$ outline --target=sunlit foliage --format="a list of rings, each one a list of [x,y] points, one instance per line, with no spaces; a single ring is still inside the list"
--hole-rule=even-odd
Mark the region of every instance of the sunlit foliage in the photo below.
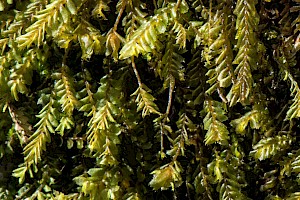
[[[0,199],[38,199],[79,200],[92,199],[96,200],[123,199],[129,200],[150,199],[200,199],[219,200],[276,199],[295,200],[300,198],[300,141],[299,137],[300,97],[299,79],[300,75],[299,61],[300,37],[300,0],[292,0],[84,0],[0,0]]]

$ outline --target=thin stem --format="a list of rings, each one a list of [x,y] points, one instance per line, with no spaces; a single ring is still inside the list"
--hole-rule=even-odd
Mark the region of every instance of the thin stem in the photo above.
[[[157,10],[157,5],[156,0],[153,0],[153,5],[154,3],[155,10]]]
[[[161,135],[160,133],[161,139],[160,143],[161,141],[161,149],[160,154],[162,158],[165,157],[164,150],[164,141],[163,134],[164,136],[162,124],[160,124],[160,129]]]
[[[177,10],[181,4],[182,0],[178,0],[176,4],[176,8],[175,6],[176,12]]]
[[[226,98],[222,92],[219,86],[217,89],[217,91],[219,95],[219,96],[224,103],[228,103],[227,99]]]
[[[66,48],[65,51],[65,53],[63,57],[62,65],[65,66],[66,65],[66,61],[68,56],[69,50],[69,48]]]
[[[184,147],[184,138],[182,134],[181,133],[181,138],[179,142],[179,146],[178,149],[177,149],[175,154],[173,158],[173,162],[174,162],[178,159],[177,158],[180,154],[182,147]]]
[[[43,183],[42,183],[34,193],[31,197],[31,199],[35,199],[38,195],[38,193],[42,191],[42,190],[45,186],[47,184]]]
[[[168,103],[166,111],[166,116],[167,116],[169,115],[172,103],[173,93],[175,85],[175,79],[172,75],[172,78],[170,78],[170,83],[169,92],[169,96]]]
[[[126,5],[126,2],[128,1],[123,0],[122,2],[122,6],[120,10],[114,25],[113,30],[114,31],[118,30],[117,29],[117,27],[120,21],[122,15],[125,9]]]
[[[143,86],[142,85],[141,79],[137,70],[134,59],[134,56],[131,57],[132,67],[133,69],[137,79],[139,87]]]

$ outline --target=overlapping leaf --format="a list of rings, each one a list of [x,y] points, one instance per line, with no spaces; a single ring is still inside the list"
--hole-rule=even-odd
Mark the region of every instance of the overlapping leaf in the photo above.
[[[160,113],[157,106],[154,102],[155,98],[150,94],[151,90],[145,85],[141,85],[132,95],[132,96],[136,96],[136,100],[135,100],[137,103],[138,104],[137,111],[141,111],[142,109],[142,117],[146,117],[145,116],[150,114],[151,113],[160,114]]]
[[[233,85],[227,97],[230,102],[231,106],[237,104],[235,103],[240,102],[243,104],[247,104],[252,91],[253,85],[252,70],[255,70],[257,67],[257,41],[255,32],[257,28],[259,21],[259,17],[256,10],[255,5],[258,1],[238,0],[234,12],[235,15],[237,15],[236,26],[237,33],[236,35],[237,43],[236,48],[237,46],[238,51],[233,63],[237,65],[234,71],[237,77],[236,81]]]
[[[208,172],[213,175],[215,180],[214,181],[218,183],[219,192],[218,190],[220,200],[227,199],[225,200],[235,199],[239,199],[241,200],[246,199],[250,199],[242,192],[242,188],[246,186],[245,181],[244,172],[238,168],[242,165],[240,160],[232,155],[230,152],[226,150],[222,152],[222,156],[217,155],[215,159],[210,163],[208,165]],[[227,161],[225,161],[223,156],[224,156],[227,155]],[[233,162],[235,167],[231,166]]]
[[[207,132],[205,136],[205,143],[208,144],[212,144],[216,142],[225,145],[228,143],[229,136],[229,132],[227,129],[226,125],[222,123],[228,119],[225,112],[226,108],[225,105],[219,102],[212,100],[206,100],[204,104],[204,111],[206,114],[205,118],[203,120],[204,125],[204,129],[208,131]]]
[[[30,47],[32,43],[35,43],[39,47],[42,43],[45,37],[45,31],[47,31],[47,28],[56,26],[57,28],[62,23],[68,23],[70,20],[70,16],[76,14],[76,12],[77,8],[75,3],[71,0],[57,0],[59,1],[54,1],[46,6],[46,8],[37,12],[35,16],[35,18],[38,20],[35,22],[25,30],[26,32],[27,33],[16,38],[16,42],[18,43],[18,47],[21,48]]]
[[[18,178],[20,182],[23,182],[25,177],[25,172],[30,169],[31,165],[36,165],[41,160],[41,156],[42,152],[46,150],[46,143],[51,141],[50,133],[55,133],[55,128],[60,124],[58,123],[59,117],[59,113],[55,107],[54,108],[55,101],[52,96],[43,96],[40,98],[45,98],[49,101],[43,108],[37,116],[41,120],[34,126],[37,128],[33,135],[29,139],[29,143],[25,146],[24,151],[25,158],[24,159],[24,165],[26,166],[21,165],[20,168],[15,170],[13,175]]]
[[[292,137],[289,135],[283,135],[281,136],[277,135],[279,136],[265,138],[260,140],[254,147],[253,145],[253,149],[250,153],[255,159],[264,160],[268,158],[270,158],[278,153],[278,152],[283,151],[289,147],[291,145],[292,141]]]
[[[168,6],[159,10],[156,15],[152,16],[148,21],[142,24],[128,40],[121,50],[119,58],[124,59],[128,58],[132,56],[137,56],[141,53],[142,54],[153,51],[153,49],[161,49],[162,45],[158,38],[162,34],[166,32],[168,26],[176,16],[177,9],[176,4],[170,3]],[[182,3],[180,7],[180,12],[187,12],[187,5]]]
[[[175,186],[177,187],[181,185],[182,183],[182,179],[180,173],[182,171],[181,167],[179,163],[175,161],[173,164],[168,164],[160,168],[155,170],[152,172],[153,176],[153,177],[149,184],[155,190],[161,189],[164,190],[170,187],[174,190]]]

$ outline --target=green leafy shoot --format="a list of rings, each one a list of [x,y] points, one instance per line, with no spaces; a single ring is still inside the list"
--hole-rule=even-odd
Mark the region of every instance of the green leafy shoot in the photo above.
[[[221,143],[219,144],[224,145],[228,144],[229,134],[226,125],[222,123],[228,119],[225,114],[227,113],[225,112],[226,108],[225,105],[219,102],[212,100],[206,100],[204,104],[204,110],[203,110],[206,114],[205,118],[203,120],[204,125],[204,129],[208,131],[207,132],[205,136],[205,144],[206,144]]]
[[[54,1],[46,6],[46,8],[37,12],[35,16],[35,18],[38,20],[25,30],[26,32],[27,33],[16,38],[16,42],[18,43],[18,47],[22,49],[26,47],[28,48],[30,47],[32,43],[36,43],[37,46],[39,46],[43,43],[45,36],[45,32],[49,26],[50,27],[54,26],[58,27],[60,23],[68,23],[70,20],[70,16],[76,14],[77,8],[75,3],[71,0],[57,0],[59,1]]]
[[[251,130],[252,129],[258,129],[263,128],[267,125],[268,121],[268,110],[263,108],[264,107],[258,104],[253,106],[253,110],[250,111],[246,113],[246,114],[239,118],[234,120],[232,120],[230,124],[235,128],[236,133],[244,135],[246,132],[248,124],[250,123]]]
[[[34,126],[38,128],[37,129],[34,133],[34,134],[30,136],[29,141],[29,143],[25,146],[24,151],[25,158],[24,159],[25,166],[15,170],[14,177],[18,177],[20,182],[24,181],[25,172],[26,170],[30,170],[30,166],[33,165],[35,166],[41,160],[41,156],[42,152],[46,150],[46,143],[51,141],[51,138],[50,133],[55,133],[55,129],[58,125],[59,113],[55,107],[53,107],[55,103],[55,100],[51,97],[47,97],[49,98],[49,102],[43,108],[37,116],[41,120]],[[22,173],[18,173],[21,168],[22,170],[23,168]]]
[[[57,93],[57,96],[60,97],[59,101],[61,105],[62,109],[62,112],[66,113],[66,115],[71,116],[73,112],[73,110],[80,104],[75,96],[74,81],[74,79],[70,76],[69,75],[70,71],[68,67],[64,65],[63,64],[61,71],[63,72],[56,74],[57,81],[55,84],[55,89]]]
[[[254,157],[255,159],[264,160],[268,158],[270,158],[275,155],[279,152],[287,149],[292,143],[292,139],[290,135],[283,135],[281,136],[277,135],[279,136],[265,138],[260,140],[254,147],[253,145],[253,149],[250,153],[250,155]]]
[[[161,115],[161,114],[158,110],[158,108],[156,104],[154,102],[155,98],[150,94],[151,91],[146,85],[142,84],[142,85],[138,87],[138,89],[130,96],[136,96],[136,100],[138,107],[137,106],[137,111],[142,111],[142,117],[144,117],[150,114],[151,113],[153,113]]]
[[[255,5],[258,1],[248,0],[238,0],[235,8],[234,13],[237,17],[236,23],[237,35],[236,33],[237,44],[236,46],[238,50],[237,54],[232,64],[236,64],[237,66],[234,72],[237,76],[237,79],[226,98],[230,101],[230,106],[232,106],[239,102],[243,104],[248,104],[249,99],[248,99],[251,94],[253,86],[252,70],[255,70],[257,67],[257,60],[258,58],[256,46],[257,46],[256,32],[259,21],[258,14],[256,10]]]
[[[285,80],[289,79],[291,83],[291,89],[290,87],[291,95],[292,96],[294,96],[293,100],[293,104],[292,104],[287,112],[286,117],[287,120],[291,120],[291,119],[300,117],[300,89],[297,82],[294,78],[291,73],[289,73],[286,69],[285,71],[285,75],[284,80]]]
[[[173,191],[174,189],[182,184],[182,179],[180,173],[182,170],[181,166],[180,165],[176,160],[174,163],[170,163],[161,167],[158,169],[157,169],[150,173],[153,174],[153,177],[149,184],[154,190],[159,190],[157,189],[165,190],[171,187]]]
[[[132,56],[136,56],[137,57],[140,53],[144,55],[149,52],[152,52],[154,48],[158,50],[162,48],[162,43],[158,40],[159,36],[167,31],[168,26],[177,16],[177,8],[178,10],[177,4],[173,3],[169,3],[167,7],[159,9],[156,13],[156,15],[152,16],[149,20],[144,23],[137,29],[133,35],[126,39],[128,41],[123,47],[120,52],[119,59],[124,59],[128,58]],[[184,0],[180,6],[179,11],[183,13],[187,12],[188,8]],[[183,41],[182,37],[184,37],[183,29],[179,30],[176,27],[175,31],[178,32],[178,39]],[[179,24],[176,26],[180,26]]]

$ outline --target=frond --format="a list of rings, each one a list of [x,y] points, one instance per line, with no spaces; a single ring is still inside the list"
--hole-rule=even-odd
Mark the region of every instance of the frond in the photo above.
[[[234,71],[237,77],[236,81],[233,85],[227,97],[230,102],[230,106],[232,106],[239,102],[243,104],[247,104],[253,87],[252,70],[255,70],[257,67],[257,40],[255,32],[257,28],[259,20],[259,17],[256,10],[255,5],[258,1],[250,0],[238,0],[234,13],[237,17],[236,23],[237,35],[236,33],[237,44],[236,46],[238,50],[237,54],[232,64],[236,64],[237,66]]]
[[[22,49],[26,47],[29,48],[34,42],[38,47],[42,44],[45,37],[46,30],[51,36],[51,30],[59,29],[62,24],[66,24],[70,22],[71,15],[75,15],[78,9],[81,5],[81,1],[76,1],[76,3],[71,0],[58,0],[46,5],[46,8],[35,13],[34,17],[36,18],[36,21],[27,28],[25,29],[26,33],[17,37],[16,41],[18,44],[18,48]],[[55,35],[55,30],[53,34]]]
[[[175,161],[174,163],[170,163],[161,167],[158,169],[157,169],[150,173],[153,174],[153,177],[149,184],[154,190],[158,190],[159,189],[164,190],[170,188],[171,186],[173,191],[175,187],[179,187],[182,183],[182,179],[180,173],[182,171],[182,167],[181,167],[179,162]]]
[[[144,54],[152,51],[152,49],[157,49],[161,48],[162,44],[161,43],[158,39],[158,36],[166,31],[168,23],[168,22],[170,18],[168,15],[170,13],[170,9],[172,9],[172,8],[164,8],[166,9],[161,9],[159,13],[152,17],[148,21],[138,28],[135,32],[129,39],[127,37],[128,42],[124,45],[120,52],[120,56],[119,57],[120,59],[124,59],[128,58],[132,56],[136,56],[137,57],[140,53]],[[173,10],[175,7],[173,6]]]
[[[298,133],[300,129],[300,71],[299,67],[300,31],[300,0],[146,0],[0,0],[0,112],[0,171],[0,199],[113,200],[165,199],[173,195],[173,199],[248,200],[250,196],[254,199],[300,199],[300,153]]]
[[[81,192],[90,199],[121,199],[121,194],[120,182],[126,179],[126,178],[122,176],[122,172],[118,166],[119,163],[118,158],[119,150],[117,146],[120,142],[119,136],[121,132],[120,126],[117,122],[116,119],[121,111],[121,103],[122,91],[121,93],[123,79],[122,76],[119,80],[115,80],[107,74],[101,78],[99,87],[97,93],[88,95],[92,107],[87,109],[93,112],[89,112],[92,116],[88,124],[87,138],[88,142],[88,148],[92,151],[96,152],[95,156],[96,158],[96,164],[99,168],[92,168],[88,171],[89,177],[80,176],[74,179],[77,184],[81,187]],[[93,111],[93,106],[97,107],[94,113]],[[89,87],[87,87],[87,91],[90,92]],[[94,99],[97,103],[93,105]]]
[[[70,75],[70,69],[65,65],[64,64],[61,68],[61,73],[56,73],[55,75],[57,80],[54,86],[54,88],[56,91],[57,95],[60,99],[59,100],[60,105],[61,103],[62,112],[66,114],[68,116],[72,116],[73,111],[77,106],[78,108],[79,103],[76,97],[75,96],[74,80]]]
[[[176,139],[172,139],[171,137],[168,137],[168,139],[171,144],[171,148],[167,152],[167,154],[173,157],[173,160],[176,160],[178,156],[185,156],[185,145],[191,145],[191,144],[195,145],[194,141],[191,139],[192,135],[196,133],[198,130],[198,126],[195,124],[193,122],[186,114],[187,113],[182,113],[184,114],[180,115],[179,119],[176,123],[178,130],[174,133],[178,135],[176,137],[172,136]],[[168,131],[171,132],[172,135],[172,131]]]
[[[75,11],[73,5],[75,4],[70,0],[57,0],[59,1],[54,1],[46,6],[46,8],[37,12],[35,16],[35,18],[38,20],[30,26],[25,30],[26,34],[18,36],[16,39],[19,48],[22,49],[26,47],[30,47],[32,43],[36,43],[37,47],[41,45],[44,39],[45,32],[48,27],[59,26],[59,23],[62,22],[67,23],[70,19],[70,14],[75,14]],[[65,4],[67,4],[66,6],[65,8]]]
[[[48,104],[43,107],[43,108],[37,116],[41,120],[33,127],[37,127],[37,129],[33,135],[29,138],[30,142],[24,149],[25,159],[25,163],[31,163],[33,160],[35,164],[37,164],[41,157],[41,150],[45,150],[45,144],[50,141],[50,133],[55,133],[55,129],[58,125],[59,114],[57,110],[54,106],[55,100],[50,97],[49,102]]]
[[[297,82],[296,81],[291,74],[287,72],[286,76],[290,79],[291,85],[291,89],[290,87],[291,92],[291,96],[292,95],[294,96],[293,100],[293,104],[292,104],[287,112],[286,119],[291,120],[291,119],[300,117],[300,89]],[[288,78],[285,78],[285,79],[286,80]]]
[[[299,173],[300,175],[300,155],[298,155],[293,161],[291,164],[291,166],[292,172],[298,174],[298,180],[300,178]]]
[[[179,48],[185,49],[186,47],[187,34],[187,30],[184,27],[179,21],[175,19],[175,21],[174,25],[172,29],[173,32],[174,30],[174,33],[177,33],[176,38],[176,44],[179,45]]]
[[[85,115],[90,116],[94,116],[96,112],[97,108],[96,107],[96,102],[94,97],[94,93],[91,90],[92,87],[90,83],[86,80],[85,83],[85,88],[81,91],[79,92],[84,94],[87,95],[79,100],[81,105],[82,105],[79,109],[79,111],[85,112]]]
[[[121,81],[115,81],[111,80],[107,83],[108,77],[104,76],[101,80],[101,85],[98,89],[97,93],[95,94],[96,98],[99,101],[97,105],[96,104],[97,110],[93,115],[90,120],[88,124],[89,129],[87,133],[88,136],[89,148],[98,152],[101,154],[107,148],[106,145],[110,146],[115,145],[119,142],[118,136],[120,132],[120,130],[113,116],[117,116],[119,112],[119,108],[121,105],[120,97],[121,91],[120,92],[121,86],[120,87]]]
[[[116,114],[115,112],[117,108],[115,108],[113,104],[112,104],[108,101],[107,100],[101,108],[100,108],[96,114],[94,121],[91,123],[96,124],[98,129],[104,130],[109,128],[108,123],[109,122],[115,122],[115,120],[112,115],[111,113],[114,112],[114,114]]]
[[[194,188],[195,186],[195,191],[198,198],[199,199],[203,198],[203,196],[205,196],[212,200],[212,196],[211,192],[213,189],[209,182],[210,179],[211,181],[211,175],[210,177],[207,173],[207,169],[205,166],[201,166],[200,163],[198,167],[197,173],[193,182]],[[198,172],[199,170],[199,174]]]
[[[297,51],[295,47],[294,46],[294,38],[291,36],[282,39],[281,44],[282,45],[278,46],[278,50],[276,51],[275,58],[279,65],[284,68],[287,69],[291,68],[289,67],[294,67],[297,63]]]
[[[269,171],[268,171],[264,173],[263,178],[264,182],[260,187],[260,191],[267,191],[273,188],[278,184],[278,180],[276,176],[277,169]]]
[[[255,105],[254,105],[252,110],[246,113],[246,114],[239,118],[234,120],[232,120],[230,124],[235,128],[236,133],[245,135],[244,134],[246,133],[246,129],[249,123],[252,130],[253,129],[258,129],[262,128],[262,129],[267,125],[268,121],[268,110],[263,108],[261,105],[262,104],[257,104]]]
[[[69,130],[74,127],[74,123],[73,118],[67,115],[62,117],[61,118],[59,124],[55,130],[56,131],[58,131],[61,136],[63,136],[65,132],[65,130]]]
[[[80,19],[80,23],[76,26],[78,27],[74,28],[68,23],[64,24],[57,27],[51,32],[53,39],[61,48],[68,49],[73,42],[79,42],[82,52],[81,58],[85,60],[90,59],[93,54],[105,54],[105,46],[106,38],[102,35],[101,35],[100,31],[87,21]],[[114,50],[114,52],[119,48],[116,48],[119,41],[117,40],[124,40],[117,34],[118,37],[112,37],[108,38],[108,43],[107,44],[110,49],[108,51]]]
[[[138,87],[138,89],[130,96],[136,96],[136,100],[138,107],[137,106],[137,111],[141,111],[142,109],[142,117],[146,117],[144,116],[151,114],[149,113],[161,114],[158,110],[158,108],[156,104],[154,103],[155,99],[150,93],[151,91],[146,85],[142,84],[142,85]]]
[[[275,59],[279,66],[281,71],[281,73],[283,76],[283,80],[287,81],[288,80],[290,81],[291,87],[290,85],[291,96],[294,96],[293,101],[293,103],[289,108],[286,115],[286,120],[293,120],[291,119],[300,117],[300,89],[296,80],[291,72],[290,68],[295,66],[297,62],[296,57],[296,53],[297,53],[292,43],[293,43],[293,39],[292,37],[288,37],[283,41],[281,46],[279,46],[277,52],[276,50]]]
[[[300,166],[299,165],[299,161],[298,163],[300,156],[300,149],[299,149],[295,151],[297,152],[290,152],[284,157],[280,163],[281,168],[280,173],[281,176],[285,175],[289,177],[290,177],[292,172],[294,169],[298,170]],[[293,167],[292,164],[292,163],[294,163]]]
[[[198,130],[198,126],[195,124],[193,122],[187,115],[188,114],[184,113],[182,114],[181,114],[176,124],[178,128],[178,132],[181,134],[184,139],[185,143],[189,145],[190,143],[189,137],[190,137],[189,133],[194,132],[196,132]]]
[[[24,151],[25,158],[24,159],[24,165],[22,165],[17,169],[15,170],[13,175],[18,178],[20,182],[23,182],[25,177],[25,171],[30,170],[31,164],[35,167],[41,158],[42,151],[46,151],[46,143],[51,141],[50,133],[55,133],[55,128],[58,126],[59,114],[56,108],[54,107],[55,101],[49,94],[45,96],[41,96],[40,98],[48,99],[49,101],[43,108],[37,116],[41,120],[33,127],[37,127],[37,128],[33,135],[30,136],[29,140],[30,142],[25,146]]]
[[[122,195],[121,197],[119,182],[122,178],[122,173],[121,173],[119,168],[117,167],[108,168],[106,167],[101,167],[97,168],[90,168],[87,173],[90,177],[83,176],[75,177],[74,180],[75,181],[77,185],[81,186],[81,192],[88,196],[88,199],[94,200],[103,199],[121,199]]]
[[[179,51],[177,45],[174,45],[174,40],[170,39],[166,46],[165,53],[160,64],[162,65],[161,68],[161,77],[164,81],[163,86],[164,89],[171,87],[173,85],[175,85],[175,81],[184,81],[184,66],[181,64],[183,63],[185,59],[181,56]]]
[[[78,37],[78,35],[74,34],[75,31],[73,27],[68,23],[69,24],[65,24],[58,27],[54,30],[53,29],[52,35],[53,39],[57,44],[60,48],[62,48],[66,49],[70,48],[70,47],[72,43],[73,42],[77,41]]]
[[[230,179],[226,179],[221,185],[219,193],[219,200],[229,200],[233,199],[240,200],[250,200],[250,198],[249,198],[242,193],[240,184],[235,180]]]
[[[26,52],[24,56],[23,54],[23,59],[14,63],[15,64],[11,67],[10,72],[9,80],[7,83],[10,88],[12,96],[13,96],[16,101],[18,101],[19,100],[18,93],[27,94],[28,90],[27,85],[31,85],[32,81],[32,76],[33,70],[42,62],[40,61],[46,57],[47,56],[41,55],[44,53],[38,49],[34,48],[36,49],[31,49]]]
[[[194,53],[192,58],[190,62],[188,63],[186,71],[186,80],[187,84],[192,88],[189,91],[189,95],[187,101],[192,102],[188,105],[194,109],[195,105],[201,105],[204,101],[205,97],[204,87],[205,89],[205,79],[202,78],[205,73],[207,72],[206,68],[202,66],[201,59],[201,51],[199,50]]]
[[[292,137],[289,135],[281,135],[283,136],[278,135],[274,137],[270,137],[262,139],[254,146],[253,145],[253,149],[250,153],[250,155],[254,157],[255,159],[264,160],[268,158],[270,158],[278,153],[278,152],[286,150],[292,143]]]
[[[86,133],[88,134],[89,148],[92,150],[98,150],[100,153],[106,140],[106,130],[109,129],[109,122],[114,123],[115,121],[111,113],[117,109],[109,102],[107,100],[99,109],[91,119],[89,123],[89,127],[90,127],[89,131]]]
[[[297,82],[289,70],[288,67],[282,59],[282,57],[280,57],[279,59],[278,57],[278,62],[281,67],[281,69],[284,74],[284,76],[283,80],[287,81],[288,80],[290,81],[291,87],[290,85],[291,96],[294,96],[293,100],[293,104],[292,104],[287,112],[286,117],[287,120],[291,120],[291,119],[300,117],[300,89]]]
[[[130,38],[127,38],[127,43],[123,47],[120,52],[119,58],[124,59],[128,58],[132,56],[136,56],[137,57],[140,53],[144,55],[145,54],[154,50],[152,49],[161,49],[162,45],[158,38],[162,34],[166,32],[168,26],[176,16],[177,8],[175,3],[169,3],[168,7],[162,8],[158,10],[156,15],[152,16],[148,21],[142,24],[135,32]],[[181,12],[186,12],[183,8]],[[184,5],[180,7],[184,7]]]
[[[105,136],[106,134],[105,142],[102,147],[102,152],[99,156],[99,160],[98,158],[97,163],[99,166],[105,165],[106,166],[113,166],[113,165],[117,166],[119,162],[118,161],[118,149],[117,145],[120,144],[120,139],[118,138],[119,134],[120,136],[121,130],[118,125],[114,124],[112,125],[111,125],[109,129],[105,130],[104,131]]]
[[[218,183],[219,193],[219,198],[220,200],[227,199],[227,200],[234,199],[244,200],[245,199],[250,199],[242,192],[242,188],[246,186],[246,184],[244,172],[239,169],[239,167],[243,165],[242,164],[240,160],[232,155],[230,151],[226,150],[224,150],[220,156],[216,153],[216,158],[210,163],[208,165],[208,170],[209,174],[213,176],[215,180],[214,181]],[[235,163],[234,166],[231,164]],[[226,155],[226,160],[225,158]]]
[[[233,74],[232,62],[233,58],[230,40],[228,38],[232,38],[232,30],[231,26],[232,22],[230,18],[230,5],[223,3],[218,6],[224,7],[221,11],[217,11],[211,18],[208,22],[201,27],[199,31],[201,34],[202,42],[205,46],[202,55],[203,59],[205,62],[205,66],[209,69],[205,75],[208,76],[208,80],[206,82],[210,84],[210,88],[206,92],[207,94],[211,94],[218,89],[219,96],[224,94],[220,94],[220,88],[228,87],[231,83],[235,82],[235,78]],[[226,101],[226,97],[221,97],[225,103]]]
[[[126,4],[126,9],[127,15],[123,18],[122,23],[123,27],[124,25],[125,32],[128,37],[131,37],[134,33],[142,24],[146,23],[146,19],[144,18],[148,15],[143,11],[146,6],[146,4],[138,0],[134,0],[129,3]]]
[[[216,142],[222,144],[220,145],[224,145],[228,144],[229,134],[226,125],[222,123],[228,119],[226,115],[226,108],[225,104],[212,100],[206,100],[204,103],[204,110],[203,110],[206,114],[205,118],[203,120],[204,125],[204,129],[208,131],[207,132],[205,136],[205,144],[212,144]]]
[[[37,0],[37,1],[32,2],[27,5],[25,10],[19,11],[18,12],[14,18],[10,19],[9,17],[5,20],[3,18],[3,22],[5,21],[5,26],[1,32],[1,37],[7,39],[14,40],[19,36],[22,34],[23,29],[25,29],[33,22],[34,18],[33,16],[45,6],[45,1],[41,0]],[[5,15],[1,14],[1,16],[5,17]]]

